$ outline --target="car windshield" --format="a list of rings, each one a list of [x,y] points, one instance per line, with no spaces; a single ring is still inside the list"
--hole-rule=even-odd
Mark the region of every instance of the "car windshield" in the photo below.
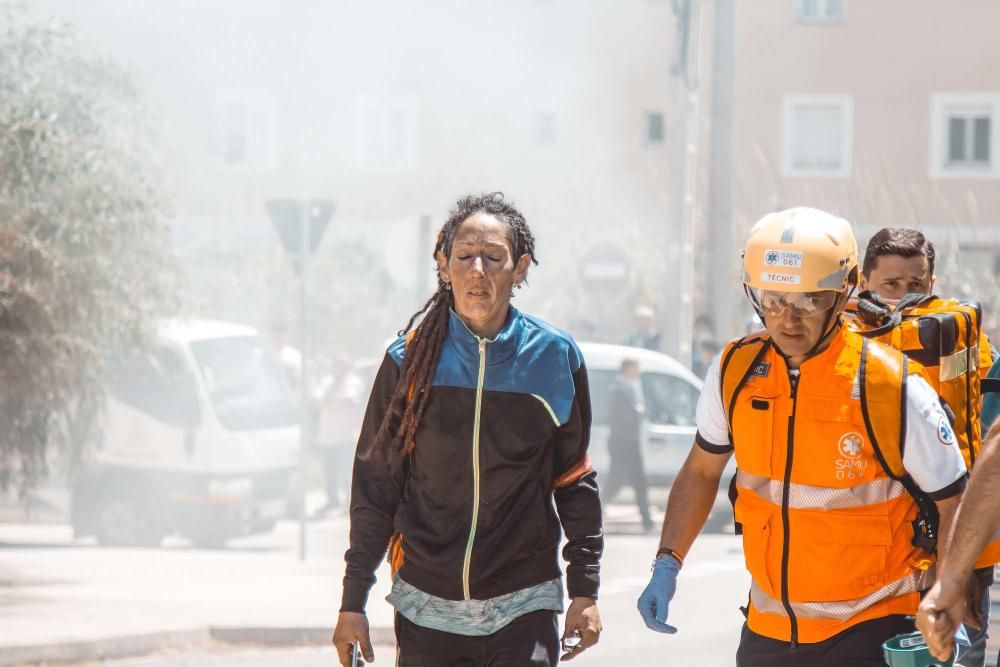
[[[273,355],[256,337],[241,336],[197,341],[191,343],[191,349],[204,379],[208,393],[217,416],[225,427],[235,430],[244,430],[290,426],[298,423],[298,410],[288,381]]]
[[[642,373],[642,383],[647,419],[654,424],[685,426],[694,426],[696,407],[699,394],[699,390],[682,378],[662,373]]]

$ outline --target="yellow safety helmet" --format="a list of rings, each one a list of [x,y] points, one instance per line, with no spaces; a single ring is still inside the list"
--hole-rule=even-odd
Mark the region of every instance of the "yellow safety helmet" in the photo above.
[[[748,291],[810,292],[827,290],[844,291],[857,286],[859,276],[858,265],[858,246],[850,225],[846,220],[817,209],[800,207],[769,214],[756,223],[751,230],[742,258],[743,268],[743,282]]]

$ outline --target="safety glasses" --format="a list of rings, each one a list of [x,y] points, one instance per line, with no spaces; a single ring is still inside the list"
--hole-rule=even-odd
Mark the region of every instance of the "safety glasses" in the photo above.
[[[808,318],[827,312],[836,305],[839,292],[831,290],[808,292],[784,292],[749,288],[748,291],[751,299],[763,315],[770,317],[780,317],[786,313],[796,318]]]

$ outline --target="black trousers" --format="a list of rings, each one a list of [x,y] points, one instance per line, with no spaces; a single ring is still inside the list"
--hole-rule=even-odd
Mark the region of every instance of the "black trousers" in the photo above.
[[[737,667],[886,667],[881,644],[895,635],[912,632],[915,628],[913,619],[899,614],[860,623],[822,642],[809,644],[799,644],[793,652],[790,643],[765,637],[753,632],[744,624],[736,660]]]
[[[625,486],[630,486],[634,489],[635,497],[644,528],[650,528],[653,524],[650,516],[649,507],[647,479],[638,443],[626,443],[610,441],[608,447],[611,455],[610,468],[606,482],[601,485],[601,496],[604,503],[610,504],[621,489]]]
[[[523,615],[492,635],[480,636],[465,636],[422,627],[413,623],[400,614],[395,615],[395,631],[398,649],[396,667],[555,667],[558,663],[560,644],[556,612],[543,610]]]

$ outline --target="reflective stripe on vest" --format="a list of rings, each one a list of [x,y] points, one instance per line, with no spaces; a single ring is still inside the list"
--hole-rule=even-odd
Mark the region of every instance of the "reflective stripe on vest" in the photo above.
[[[918,602],[916,587],[928,575],[914,566],[926,556],[912,546],[912,522],[918,512],[913,499],[900,482],[888,475],[874,453],[873,434],[886,454],[886,466],[897,476],[904,475],[899,444],[905,426],[901,412],[905,398],[902,354],[877,344],[869,344],[862,392],[858,390],[863,338],[841,328],[825,351],[802,363],[794,400],[785,359],[762,336],[733,343],[727,348],[721,385],[737,460],[735,519],[742,525],[745,561],[754,581],[748,623],[752,631],[782,641],[820,642],[861,621],[896,613],[915,613]],[[866,412],[861,408],[860,393],[867,394]]]
[[[833,488],[791,483],[789,491],[789,507],[796,509],[834,510],[881,503],[896,499],[906,494],[906,490],[901,483],[887,477],[862,483],[854,487],[842,488]],[[740,488],[754,493],[762,499],[775,505],[780,505],[784,486],[783,481],[770,479],[749,474],[738,469],[736,476],[736,484]]]
[[[799,641],[807,643],[819,642],[856,623],[896,614],[912,614],[911,610],[919,604],[920,591],[932,585],[933,576],[925,572],[915,572],[874,592],[864,598],[824,603],[793,603],[792,608],[796,616]],[[756,632],[768,636],[787,635],[790,621],[780,600],[773,599],[752,582],[749,609],[750,615],[755,618]]]
[[[792,607],[795,614],[801,619],[814,619],[848,621],[879,603],[894,598],[918,593],[930,587],[934,583],[933,569],[916,571],[884,586],[864,597],[850,600],[811,603],[803,602],[793,602]],[[785,615],[785,610],[780,600],[776,600],[763,591],[756,583],[751,582],[750,600],[760,612],[777,615]]]

